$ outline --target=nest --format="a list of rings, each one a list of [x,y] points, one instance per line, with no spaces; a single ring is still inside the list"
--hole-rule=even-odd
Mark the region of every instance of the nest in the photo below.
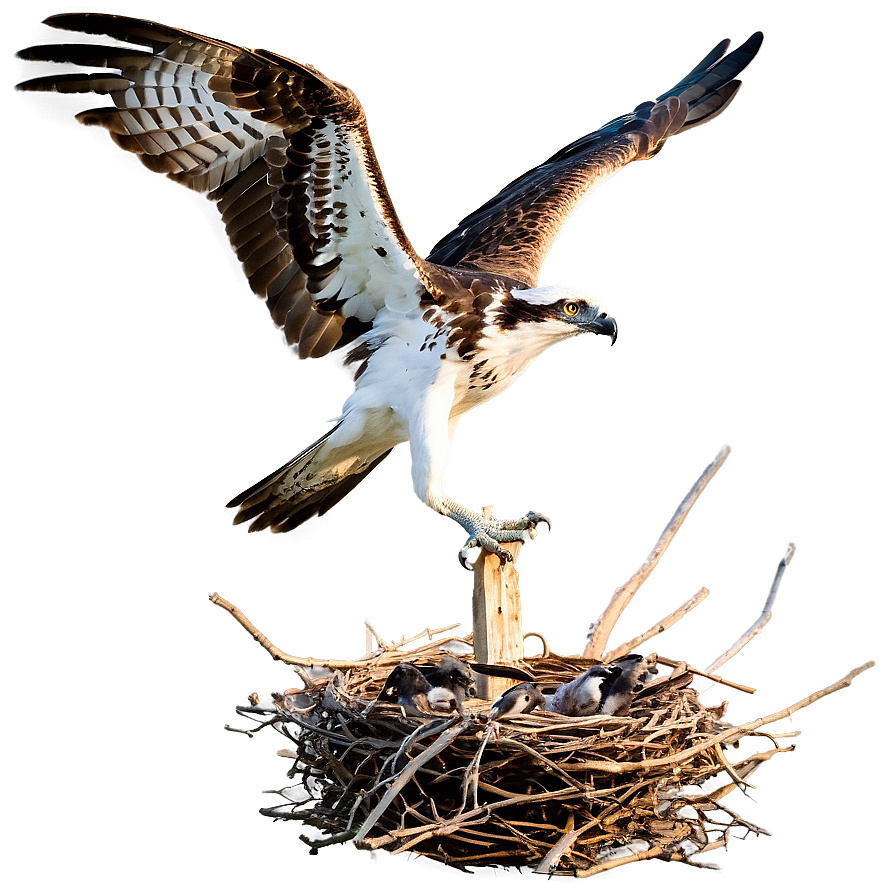
[[[292,760],[289,785],[276,791],[282,802],[260,812],[275,819],[299,821],[322,832],[322,838],[300,837],[314,850],[349,840],[359,848],[397,853],[412,851],[455,867],[487,866],[530,867],[539,872],[586,876],[628,863],[652,858],[703,865],[696,857],[727,844],[732,837],[767,833],[722,803],[767,760],[794,747],[778,743],[797,734],[772,735],[764,727],[847,685],[873,662],[853,670],[837,682],[773,714],[736,725],[724,720],[727,704],[705,707],[691,685],[696,675],[751,693],[753,689],[724,680],[714,672],[752,639],[768,621],[780,580],[794,550],[792,545],[778,567],[765,607],[756,622],[703,672],[685,663],[651,655],[668,673],[649,681],[635,696],[627,716],[570,717],[538,709],[534,714],[488,721],[489,702],[469,699],[456,712],[410,717],[398,706],[377,699],[390,672],[400,661],[435,666],[448,648],[471,661],[473,638],[431,641],[436,632],[427,630],[431,643],[414,651],[402,649],[422,635],[394,644],[375,635],[380,646],[360,660],[343,661],[291,656],[276,648],[238,609],[216,594],[210,600],[229,611],[274,658],[294,666],[306,686],[273,695],[273,703],[262,703],[255,695],[237,712],[259,723],[247,735],[269,727],[290,741],[279,754]],[[709,594],[705,589],[635,639],[608,650],[607,642],[616,620],[656,564],[704,487],[728,454],[725,449],[705,471],[680,506],[645,564],[616,592],[600,618],[590,628],[584,657],[554,655],[544,643],[544,656],[514,662],[543,689],[571,680],[600,659],[605,662],[626,654],[679,621]],[[733,760],[725,750],[753,737],[761,737],[764,750]]]
[[[253,732],[269,726],[290,740],[290,748],[278,752],[294,760],[288,776],[296,782],[278,791],[284,802],[260,812],[275,819],[298,820],[326,834],[322,839],[301,838],[315,851],[322,846],[352,840],[359,848],[400,853],[410,850],[456,867],[492,865],[533,868],[541,872],[586,876],[626,863],[651,858],[695,864],[695,856],[727,844],[730,836],[767,833],[722,804],[722,800],[776,753],[793,749],[760,728],[821,696],[821,692],[774,715],[738,726],[722,721],[726,705],[704,707],[691,685],[694,672],[684,662],[650,683],[635,697],[630,716],[571,718],[544,711],[489,723],[486,701],[470,700],[459,713],[416,717],[404,715],[398,706],[375,700],[396,659],[381,657],[309,683],[310,687],[275,695],[273,704],[239,707],[240,714],[262,720]],[[553,655],[525,660],[521,666],[545,686],[573,678],[592,664],[590,659]],[[771,747],[732,764],[724,750],[749,734],[761,736]],[[441,653],[438,648],[423,648],[401,659],[437,663]],[[725,778],[712,790],[704,786],[719,775]],[[823,693],[849,684],[846,678]]]

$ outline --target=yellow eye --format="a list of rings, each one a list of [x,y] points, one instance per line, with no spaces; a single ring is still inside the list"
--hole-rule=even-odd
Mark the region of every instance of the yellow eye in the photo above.
[[[579,304],[575,302],[567,302],[564,306],[564,311],[568,316],[574,316],[578,313],[579,309]]]

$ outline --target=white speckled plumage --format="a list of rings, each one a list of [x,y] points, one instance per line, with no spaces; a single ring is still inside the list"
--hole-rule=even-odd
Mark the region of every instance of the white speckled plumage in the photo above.
[[[545,518],[534,511],[515,519],[490,521],[449,499],[440,486],[458,416],[507,388],[540,352],[582,331],[616,336],[616,323],[578,289],[537,285],[542,262],[570,213],[591,190],[633,160],[652,158],[670,136],[716,116],[732,99],[740,84],[735,78],[759,50],[759,33],[728,54],[725,40],[669,91],[574,142],[509,184],[439,241],[426,259],[415,252],[393,208],[369,138],[363,109],[352,91],[311,68],[264,50],[253,50],[145,20],[81,12],[46,19],[54,27],[112,37],[131,46],[68,44],[33,47],[20,52],[21,58],[86,66],[91,73],[50,75],[23,82],[21,90],[108,94],[112,105],[79,114],[81,122],[107,127],[118,145],[138,155],[146,166],[214,199],[252,289],[265,300],[272,318],[301,357],[318,357],[347,346],[357,382],[332,430],[276,471],[229,503],[240,508],[234,522],[252,521],[250,530],[287,531],[334,506],[401,442],[410,441],[414,492],[430,507],[462,524],[469,536],[460,555],[477,546],[509,557],[501,542],[520,540]]]

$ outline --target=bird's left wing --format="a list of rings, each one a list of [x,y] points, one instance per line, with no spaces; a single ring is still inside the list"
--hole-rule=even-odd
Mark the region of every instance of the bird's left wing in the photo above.
[[[86,13],[53,16],[45,22],[54,27],[109,37],[150,50],[83,44],[42,45],[21,51],[20,58],[104,68],[112,71],[55,75],[33,79],[18,85],[21,90],[108,94],[114,105],[79,113],[81,122],[105,126],[118,145],[139,155],[145,165],[215,200],[252,289],[266,300],[272,318],[302,357],[321,356],[366,332],[377,312],[388,302],[408,311],[422,290],[417,275],[419,261],[396,216],[369,140],[363,108],[351,91],[311,68],[262,50],[250,50],[182,30],[128,17]]]
[[[515,179],[438,242],[426,260],[440,265],[478,270],[511,277],[534,287],[547,253],[574,208],[595,187],[630,162],[655,156],[669,136],[704,122],[719,114],[734,97],[741,83],[735,78],[757,53],[763,36],[757,32],[739,47],[726,55],[729,41],[722,41],[690,72],[669,91],[571,143],[541,164]]]

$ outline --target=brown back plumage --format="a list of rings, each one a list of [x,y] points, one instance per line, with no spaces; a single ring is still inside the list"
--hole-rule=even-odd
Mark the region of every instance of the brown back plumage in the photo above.
[[[729,41],[722,41],[681,81],[655,101],[644,102],[631,113],[618,117],[594,132],[576,140],[539,165],[512,181],[438,242],[426,260],[443,265],[485,271],[517,279],[530,286],[537,285],[540,269],[557,235],[578,203],[599,183],[633,160],[650,158],[661,149],[668,137],[704,122],[720,113],[734,96],[741,83],[735,79],[756,54],[762,42],[762,33],[756,33],[737,49],[724,56]]]

